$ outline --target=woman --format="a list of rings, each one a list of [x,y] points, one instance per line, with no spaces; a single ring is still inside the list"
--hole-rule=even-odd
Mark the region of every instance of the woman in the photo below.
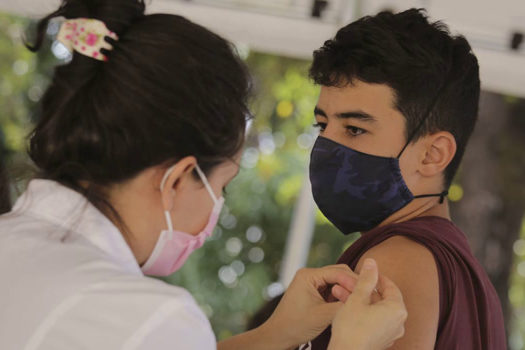
[[[39,50],[50,18],[66,17],[57,38],[74,52],[72,62],[56,68],[52,82],[41,101],[40,120],[30,138],[29,154],[39,172],[10,212],[0,218],[0,276],[4,282],[0,296],[0,349],[211,349],[217,346],[209,322],[187,291],[143,275],[166,276],[180,268],[192,251],[200,247],[213,230],[224,200],[220,193],[237,173],[248,112],[246,104],[249,88],[245,67],[224,39],[181,17],[167,14],[144,15],[144,1],[124,0],[65,0],[58,10],[39,21],[36,44],[30,49]],[[340,265],[300,270],[272,317],[259,328],[219,343],[219,349],[284,349],[293,348],[317,336],[335,317],[333,350],[348,348],[347,341],[364,349],[382,349],[401,335],[406,314],[399,291],[385,278],[377,286],[383,300],[370,305],[372,290],[376,287],[377,269],[371,261],[371,269],[355,282],[355,276],[348,267]],[[318,290],[334,284],[333,293],[342,302],[326,303]],[[353,329],[343,338],[340,333]]]

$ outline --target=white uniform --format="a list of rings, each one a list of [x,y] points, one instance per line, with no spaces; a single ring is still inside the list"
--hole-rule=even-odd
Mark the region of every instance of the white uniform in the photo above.
[[[129,247],[116,227],[81,195],[55,182],[47,180],[32,180],[26,192],[19,198],[11,212],[0,217],[0,350],[127,349],[169,350],[180,349],[216,349],[216,340],[206,317],[186,290],[143,275]]]

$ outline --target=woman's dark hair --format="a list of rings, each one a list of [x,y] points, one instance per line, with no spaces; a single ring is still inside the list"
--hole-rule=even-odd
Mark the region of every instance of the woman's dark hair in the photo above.
[[[63,0],[59,9],[39,21],[34,45],[26,45],[34,52],[42,45],[48,22],[54,17],[99,19],[119,37],[118,41],[105,37],[113,46],[113,50],[102,52],[109,57],[107,62],[99,61],[75,52],[70,63],[56,67],[50,86],[41,100],[40,119],[30,137],[29,155],[40,171],[39,177],[54,180],[82,193],[98,208],[107,214],[119,217],[109,204],[102,190],[109,185],[130,179],[146,168],[175,161],[189,155],[195,156],[204,172],[209,173],[214,166],[234,156],[242,147],[247,118],[250,114],[247,105],[250,88],[250,82],[247,70],[231,44],[216,34],[180,16],[167,14],[145,15],[144,0]],[[89,184],[88,189],[79,184],[84,181]]]
[[[340,29],[332,40],[326,41],[322,47],[314,52],[313,61],[310,71],[310,77],[318,84],[326,86],[343,86],[354,81],[354,79],[369,83],[386,84],[394,90],[396,98],[396,107],[406,118],[406,137],[414,136],[412,142],[429,133],[442,130],[450,132],[455,138],[457,145],[456,154],[446,169],[444,175],[444,187],[449,187],[461,161],[466,145],[475,125],[477,119],[480,89],[479,69],[477,61],[467,40],[462,36],[452,36],[446,25],[440,22],[430,23],[423,9],[411,9],[400,13],[382,12],[374,16],[364,17]],[[427,115],[430,115],[420,130],[416,129]]]

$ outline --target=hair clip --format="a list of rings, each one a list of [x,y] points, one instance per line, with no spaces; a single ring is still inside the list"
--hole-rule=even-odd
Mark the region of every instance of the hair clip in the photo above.
[[[108,60],[107,56],[100,52],[101,49],[111,50],[113,49],[112,45],[104,40],[105,35],[115,40],[118,40],[118,36],[107,28],[104,22],[95,19],[83,18],[78,18],[76,19],[70,19],[63,22],[58,33],[57,40],[63,44],[70,52],[76,51],[83,55],[102,61],[106,61]]]

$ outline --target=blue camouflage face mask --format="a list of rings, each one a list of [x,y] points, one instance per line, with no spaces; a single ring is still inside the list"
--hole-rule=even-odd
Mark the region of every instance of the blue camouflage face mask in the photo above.
[[[399,163],[399,158],[410,141],[411,137],[396,158],[376,156],[360,152],[321,136],[318,136],[311,153],[310,168],[310,178],[314,200],[323,214],[344,234],[348,234],[359,231],[368,231],[376,226],[392,214],[405,206],[415,198],[438,196],[441,204],[448,191],[437,194],[430,194],[414,196],[408,188],[401,174]]]

